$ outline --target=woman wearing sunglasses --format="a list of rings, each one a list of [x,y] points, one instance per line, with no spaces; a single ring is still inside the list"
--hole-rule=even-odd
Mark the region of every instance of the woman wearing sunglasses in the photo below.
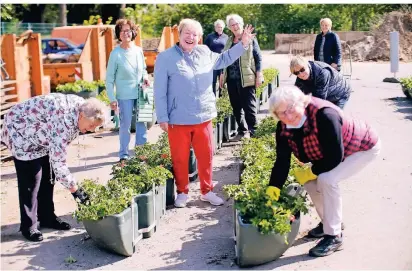
[[[310,93],[315,97],[326,100],[334,104],[343,109],[350,96],[351,88],[350,82],[339,72],[331,66],[323,62],[315,61],[309,61],[299,55],[292,58],[290,64],[290,72],[297,76],[295,85],[306,94]]]
[[[321,220],[318,226],[309,232],[309,237],[324,238],[309,251],[309,255],[317,257],[329,255],[342,247],[342,198],[339,186],[340,182],[349,178],[360,171],[377,157],[380,151],[380,141],[378,136],[368,124],[360,120],[356,120],[346,116],[340,108],[329,102],[303,93],[295,86],[287,86],[280,88],[271,95],[269,102],[269,111],[273,117],[279,120],[276,131],[277,155],[266,192],[269,198],[275,201],[279,199],[280,191],[288,177],[292,152],[301,162],[313,164],[309,167],[295,169],[293,173],[296,179],[307,191]]]

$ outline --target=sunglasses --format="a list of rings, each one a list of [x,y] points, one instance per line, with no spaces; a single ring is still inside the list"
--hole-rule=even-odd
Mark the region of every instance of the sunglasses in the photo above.
[[[293,74],[297,76],[301,73],[305,72],[305,68],[303,67],[298,71],[294,71]]]

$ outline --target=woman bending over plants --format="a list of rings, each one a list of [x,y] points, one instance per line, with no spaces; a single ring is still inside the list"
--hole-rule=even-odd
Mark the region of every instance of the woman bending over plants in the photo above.
[[[312,201],[321,220],[318,226],[310,231],[309,235],[323,239],[309,251],[309,255],[317,257],[330,255],[342,246],[342,199],[339,187],[339,182],[350,177],[362,169],[377,157],[380,151],[380,141],[378,136],[367,123],[347,117],[341,109],[330,102],[304,94],[295,86],[288,86],[280,88],[272,94],[269,103],[269,111],[273,117],[279,120],[276,131],[276,150],[277,156],[271,174],[269,184],[265,192],[274,202],[279,199],[280,191],[287,179],[291,164],[291,156],[292,152],[303,163],[312,163],[311,167],[292,169],[296,179],[306,189]]]

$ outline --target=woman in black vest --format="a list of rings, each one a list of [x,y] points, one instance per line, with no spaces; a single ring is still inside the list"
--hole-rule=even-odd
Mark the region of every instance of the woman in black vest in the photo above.
[[[224,83],[227,83],[228,94],[236,121],[238,124],[238,135],[230,141],[239,141],[243,137],[247,138],[254,134],[257,124],[256,89],[263,83],[263,75],[261,71],[261,65],[262,59],[259,45],[255,38],[244,54],[232,64],[225,69],[221,83],[221,88]],[[229,14],[226,19],[228,27],[232,32],[223,50],[227,50],[239,43],[242,37],[244,24],[243,18],[236,14]]]
[[[323,237],[321,241],[309,251],[309,255],[316,257],[329,255],[342,247],[342,199],[339,187],[339,182],[347,179],[361,170],[378,156],[380,149],[380,142],[378,136],[367,123],[345,116],[340,108],[327,101],[304,94],[293,85],[280,88],[273,93],[269,101],[269,111],[275,118],[279,119],[276,132],[276,149],[277,157],[273,167],[269,183],[266,192],[270,200],[275,201],[279,199],[280,191],[285,183],[289,173],[292,152],[298,160],[313,165],[295,169],[292,173],[297,181],[304,186],[312,201],[321,220],[318,226],[309,232],[310,236],[318,238]]]
[[[299,55],[292,58],[290,64],[290,72],[297,76],[295,83],[296,86],[306,94],[311,94],[315,97],[326,100],[334,104],[343,109],[350,96],[351,90],[350,82],[344,76],[329,65],[325,63],[317,61],[309,61]]]
[[[321,31],[316,37],[314,48],[314,60],[324,62],[330,65],[337,70],[340,71],[342,62],[341,45],[340,41],[339,36],[331,31],[332,25],[332,21],[328,18],[324,18],[320,20]]]

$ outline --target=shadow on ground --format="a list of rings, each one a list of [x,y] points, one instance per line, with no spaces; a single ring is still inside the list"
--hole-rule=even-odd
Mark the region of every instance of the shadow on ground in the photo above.
[[[383,99],[386,100],[384,101],[393,105],[394,105],[396,110],[393,111],[396,112],[404,114],[404,118],[412,121],[412,100],[405,97],[395,97],[391,98]]]
[[[217,270],[240,269],[236,263],[236,257],[234,235],[234,223],[233,200],[228,199],[224,206],[215,208],[206,215],[193,214],[191,219],[209,221],[219,221],[215,224],[206,226],[202,225],[186,229],[190,236],[182,238],[182,249],[164,253],[161,257],[167,262],[180,262],[155,269],[160,270],[164,269],[173,270],[189,270],[198,269]],[[217,184],[215,190],[219,195],[223,195],[222,186],[228,184],[235,184],[239,182],[238,178],[240,174],[228,174],[229,170],[239,172],[239,162],[235,160],[227,166],[221,167],[214,171],[214,179],[224,181]],[[253,269],[271,269],[293,263],[299,261],[306,261],[315,259],[304,254],[286,257],[282,257],[275,261],[258,266],[253,267]],[[197,200],[192,202],[188,207],[195,206],[198,208],[206,208],[210,209],[210,205]],[[313,241],[313,239],[302,238],[297,240],[297,245],[308,242]],[[205,252],[199,255],[198,251]]]
[[[38,243],[26,241],[19,231],[19,224],[6,225],[1,227],[1,243],[12,242],[16,243],[13,248],[7,251],[2,251],[2,269],[8,269],[7,264],[13,264],[19,261],[19,256],[24,257],[31,257],[25,270],[40,269],[47,269],[51,270],[64,269],[87,269],[96,268],[114,263],[123,259],[124,257],[109,253],[104,250],[97,247],[91,239],[85,240],[85,231],[83,225],[78,223],[71,215],[61,216],[62,220],[69,222],[72,226],[71,230],[66,232],[49,229],[41,229],[44,237],[43,241]],[[70,256],[77,260],[75,263],[68,263],[64,260]],[[9,257],[14,257],[11,261]]]

